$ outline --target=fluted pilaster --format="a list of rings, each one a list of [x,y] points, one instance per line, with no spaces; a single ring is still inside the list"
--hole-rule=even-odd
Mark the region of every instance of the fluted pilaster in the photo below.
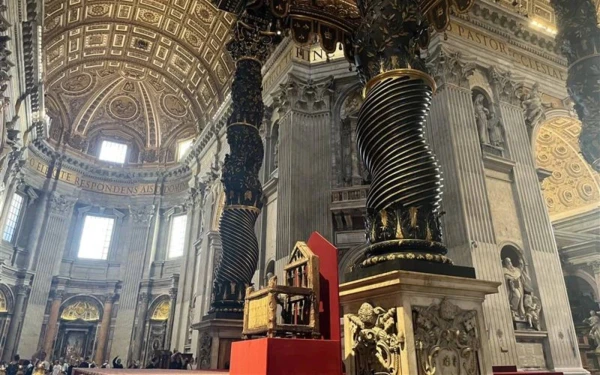
[[[58,272],[59,264],[64,252],[75,202],[74,198],[55,194],[49,197],[47,218],[44,223],[40,240],[38,254],[32,265],[32,269],[35,273],[30,297],[23,325],[18,351],[22,356],[27,357],[33,354],[37,348],[46,306],[53,278]]]
[[[149,303],[150,295],[145,292],[141,292],[138,297],[138,302],[136,318],[137,325],[136,323],[135,329],[132,350],[132,361],[143,359],[141,357],[143,346],[143,342],[145,331],[146,317]]]
[[[522,219],[523,237],[526,249],[525,253],[530,259],[534,283],[538,290],[543,312],[542,316],[548,335],[549,348],[554,368],[556,371],[582,368],[572,319],[570,311],[564,307],[569,305],[565,284],[562,276],[562,269],[552,227],[542,194],[522,109],[516,96],[511,90],[504,89],[504,94],[500,95],[500,114],[505,123],[507,143],[511,157],[516,163],[513,170],[515,191],[518,201],[519,213]],[[491,77],[497,90],[516,86],[511,80],[509,73],[495,72]]]
[[[140,281],[143,277],[144,268],[147,264],[146,256],[149,252],[149,248],[151,244],[152,234],[151,229],[154,222],[155,209],[155,205],[129,206],[129,233],[126,262],[121,266],[122,284],[122,288],[119,299],[119,310],[116,319],[114,337],[112,347],[112,352],[122,354],[123,360],[127,361],[129,359],[124,355],[128,352],[131,345],[132,333]]]
[[[290,75],[275,99],[278,104],[279,118],[279,154],[277,195],[276,274],[282,275],[284,265],[296,241],[307,240],[313,231],[318,231],[326,237],[331,237],[330,196],[331,156],[330,136],[332,116],[331,109],[334,94],[333,77],[328,77],[317,80],[305,79]]]
[[[446,213],[443,218],[445,243],[448,248],[449,255],[457,264],[475,267],[478,278],[488,280],[504,280],[493,224],[492,213],[490,209],[486,175],[468,79],[475,67],[470,60],[459,52],[447,51],[440,49],[435,54],[429,65],[438,85],[438,90],[432,105],[430,116],[428,120],[428,137],[439,160],[444,180],[444,199],[441,206]],[[489,331],[492,360],[495,365],[504,364],[508,365],[517,363],[517,356],[511,318],[505,288],[500,288],[498,294],[488,295],[483,306]],[[496,333],[502,332],[501,339]]]
[[[14,308],[7,337],[2,360],[6,362],[10,362],[16,353],[15,347],[17,341],[20,336],[20,332],[23,320],[23,311],[25,306],[25,302],[31,290],[31,287],[27,285],[19,285],[15,287],[16,295]]]

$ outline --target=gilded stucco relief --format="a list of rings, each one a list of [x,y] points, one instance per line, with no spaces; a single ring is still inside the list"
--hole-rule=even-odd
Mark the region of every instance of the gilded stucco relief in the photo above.
[[[555,220],[585,212],[600,207],[600,174],[592,170],[582,158],[578,143],[578,139],[582,124],[574,118],[558,117],[544,122],[537,133],[535,144],[535,153],[537,166],[548,170],[552,172],[551,176],[545,179],[542,184],[542,190],[551,219]]]

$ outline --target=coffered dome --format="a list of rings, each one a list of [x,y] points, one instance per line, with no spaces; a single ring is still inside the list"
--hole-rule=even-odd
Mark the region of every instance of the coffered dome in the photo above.
[[[44,35],[48,112],[52,119],[51,138],[94,156],[100,139],[114,138],[132,145],[129,162],[168,162],[174,160],[178,140],[191,138],[199,133],[208,119],[215,113],[228,93],[233,64],[224,47],[229,38],[229,31],[233,22],[232,16],[218,11],[207,0],[48,0],[46,4]]]

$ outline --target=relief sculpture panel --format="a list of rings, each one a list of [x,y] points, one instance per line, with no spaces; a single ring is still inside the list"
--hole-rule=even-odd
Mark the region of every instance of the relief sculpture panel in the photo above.
[[[478,367],[479,337],[477,329],[477,312],[473,310],[464,310],[444,298],[438,303],[434,303],[429,306],[413,306],[413,321],[415,336],[415,344],[417,355],[418,375],[464,375],[477,375],[481,373]]]

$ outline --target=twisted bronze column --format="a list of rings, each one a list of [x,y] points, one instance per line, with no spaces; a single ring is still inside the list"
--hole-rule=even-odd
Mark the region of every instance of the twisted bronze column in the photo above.
[[[580,149],[585,159],[595,170],[600,172],[600,29],[595,6],[592,0],[550,0],[556,13],[558,30],[557,41],[568,60],[569,65],[567,83],[567,88],[571,97],[575,104],[575,108],[582,123],[582,129],[579,139]]]
[[[222,175],[226,200],[219,227],[223,249],[215,270],[212,295],[211,312],[227,312],[238,313],[243,312],[245,288],[249,286],[257,266],[259,251],[254,225],[263,205],[263,194],[258,175],[264,156],[263,144],[259,132],[263,117],[264,106],[262,98],[262,65],[280,38],[277,34],[269,30],[268,12],[264,9],[253,13],[247,12],[240,17],[234,29],[232,41],[228,43],[227,48],[236,63],[236,68],[232,88],[232,102],[233,110],[227,124],[227,140],[230,146],[230,152],[225,158]]]
[[[369,266],[389,260],[402,259],[415,259],[447,263],[452,263],[445,255],[446,249],[441,242],[442,236],[440,225],[441,178],[438,165],[424,138],[424,127],[436,82],[427,74],[424,62],[420,57],[420,47],[428,45],[428,27],[417,0],[377,0],[359,4],[362,20],[356,39],[354,55],[359,74],[365,86],[366,97],[359,113],[357,128],[357,140],[360,153],[372,177],[372,181],[367,198],[367,238],[369,245],[362,266]]]

